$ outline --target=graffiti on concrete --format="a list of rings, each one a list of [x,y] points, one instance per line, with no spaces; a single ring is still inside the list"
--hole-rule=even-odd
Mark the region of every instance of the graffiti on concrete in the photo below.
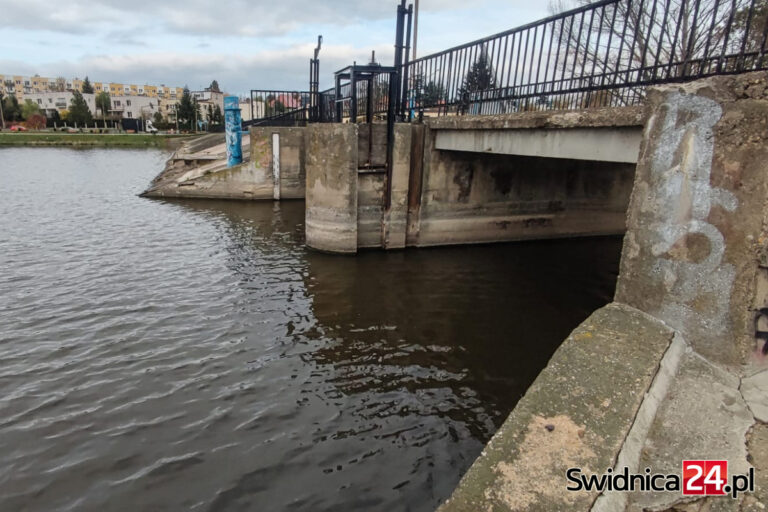
[[[714,143],[713,128],[722,115],[722,108],[711,99],[677,92],[669,95],[659,115],[662,119],[651,119],[649,127],[660,122],[659,143],[651,163],[653,188],[661,192],[650,206],[655,209],[654,241],[652,251],[655,261],[653,272],[660,277],[666,292],[660,313],[667,323],[692,335],[710,336],[724,333],[728,329],[729,303],[735,276],[734,265],[723,261],[725,241],[722,233],[708,221],[711,210],[717,205],[731,213],[738,207],[738,199],[730,192],[710,184]]]
[[[239,106],[239,98],[235,96],[226,96],[224,99],[226,146],[228,162],[229,167],[242,163],[242,127],[241,114]]]

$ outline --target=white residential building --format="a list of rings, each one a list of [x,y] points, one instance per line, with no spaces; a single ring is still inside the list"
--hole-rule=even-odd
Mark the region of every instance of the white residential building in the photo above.
[[[158,98],[145,96],[121,95],[123,96],[111,96],[112,107],[109,113],[113,115],[117,115],[122,118],[137,119],[142,118],[151,120],[155,113],[159,111],[160,107]]]
[[[42,92],[25,94],[23,100],[30,100],[38,105],[42,113],[48,116],[52,115],[54,111],[61,112],[69,109],[72,101],[73,93],[69,91],[63,92]],[[92,114],[96,113],[95,102],[95,94],[82,93],[82,95]]]

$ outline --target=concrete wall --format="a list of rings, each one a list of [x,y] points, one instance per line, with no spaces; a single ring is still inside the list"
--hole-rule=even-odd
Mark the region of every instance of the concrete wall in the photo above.
[[[763,212],[768,190],[766,163],[768,159],[768,103],[762,93],[765,87],[765,78],[752,84],[755,74],[734,78],[704,81],[681,87],[655,89],[647,100],[651,113],[645,126],[645,138],[628,221],[617,299],[653,315],[679,330],[702,355],[723,364],[731,365],[744,363],[755,346],[754,332],[759,310],[768,306],[768,284],[764,260],[759,264],[768,239]]]
[[[251,142],[251,158],[258,168],[269,170],[268,174],[274,188],[274,162],[273,158],[274,150],[274,134],[279,137],[279,153],[280,167],[279,194],[278,199],[300,199],[305,197],[306,173],[305,169],[306,153],[306,127],[253,127],[250,132]]]
[[[306,189],[306,243],[310,248],[337,253],[356,253],[358,246],[358,126],[354,124],[314,124],[307,127]]]
[[[631,191],[640,135],[641,112],[636,108],[624,109],[600,109],[575,113],[543,113],[428,120],[425,124],[423,158],[419,187],[419,205],[412,205],[408,225],[408,244],[419,246],[506,241],[559,237],[620,234],[625,230],[625,214]],[[621,147],[617,150],[604,148],[609,142]]]
[[[570,236],[621,234],[625,228],[625,214],[631,192],[634,170],[633,164],[485,154],[436,150],[433,145],[431,129],[427,128],[424,169],[419,217],[411,225],[416,232],[410,239],[413,245],[422,246],[503,241]]]
[[[151,187],[143,195],[150,197],[214,198],[246,200],[298,199],[305,198],[306,171],[306,128],[268,127],[251,128],[250,137],[244,143],[244,162],[231,168],[227,168],[223,134],[211,134],[186,143],[168,162],[165,169],[153,182]],[[276,135],[279,140],[279,156],[280,180],[275,184],[274,140]]]
[[[373,123],[371,124],[360,124],[358,128],[358,164],[360,168],[373,167],[382,167],[386,165],[387,157],[387,125],[383,123]]]

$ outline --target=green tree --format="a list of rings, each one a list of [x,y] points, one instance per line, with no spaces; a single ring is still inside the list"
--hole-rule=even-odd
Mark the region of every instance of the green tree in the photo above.
[[[489,57],[484,47],[477,59],[471,66],[464,79],[462,86],[459,91],[459,111],[464,114],[472,102],[479,100],[477,93],[495,88],[496,84],[495,72],[492,67]]]
[[[28,120],[35,115],[40,114],[40,110],[38,104],[27,98],[21,108],[22,117],[24,120]]]
[[[447,99],[447,95],[444,87],[440,84],[432,80],[428,82],[425,76],[421,75],[417,75],[413,78],[412,93],[417,106],[428,107],[437,106]]]
[[[73,96],[71,101],[67,120],[71,123],[76,123],[79,125],[85,125],[92,122],[92,115],[86,102],[81,93],[77,91],[73,91]]]
[[[21,108],[18,101],[14,95],[8,95],[3,101],[3,106],[4,118],[6,123],[10,123],[17,122],[22,120],[22,113]]]
[[[92,85],[89,80],[88,76],[86,76],[83,82],[82,87],[82,93],[94,94],[94,90]]]
[[[210,85],[209,89],[214,92],[221,92],[217,80],[213,80]]]
[[[154,113],[153,118],[153,124],[157,127],[160,125],[164,124],[164,119],[162,113],[158,111]]]
[[[180,102],[177,104],[176,109],[178,118],[179,126],[185,129],[192,130],[197,112],[199,115],[199,106],[192,96],[187,86],[184,86],[183,93]]]
[[[109,92],[105,91],[101,91],[96,95],[95,100],[95,105],[97,109],[101,111],[102,119],[103,123],[105,123],[107,113],[108,113],[111,108],[111,100]]]

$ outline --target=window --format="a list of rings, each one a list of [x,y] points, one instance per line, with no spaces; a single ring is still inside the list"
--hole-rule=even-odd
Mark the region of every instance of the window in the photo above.
[[[42,105],[42,100],[40,99],[37,100],[38,104],[38,105]]]
[[[132,112],[128,111],[126,117],[128,118],[132,118]]]
[[[126,100],[126,106],[131,106],[131,100]]]
[[[114,107],[119,107],[121,104],[122,103],[118,100],[114,100]]]
[[[49,104],[53,102],[52,98],[48,98],[48,100]]]

